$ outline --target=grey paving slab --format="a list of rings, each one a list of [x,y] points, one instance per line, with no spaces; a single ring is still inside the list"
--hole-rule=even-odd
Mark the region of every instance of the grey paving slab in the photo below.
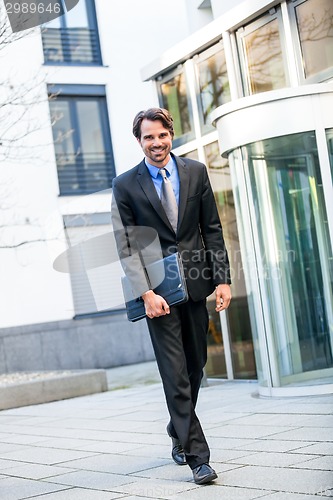
[[[8,453],[20,450],[22,450],[26,449],[24,445],[9,443],[1,443],[0,441],[0,456],[3,456]]]
[[[225,411],[223,413],[215,409],[208,411],[202,410],[200,413],[200,421],[204,424],[220,424],[224,422],[229,422],[227,421],[234,422],[239,420],[237,419],[246,418],[252,414],[248,413],[244,413],[239,412],[235,413]]]
[[[171,495],[192,491],[199,487],[193,483],[177,481],[169,481],[149,479],[137,479],[135,482],[117,487],[116,490],[121,493],[133,495],[141,497],[145,497],[157,499],[168,499]]]
[[[117,499],[124,498],[124,496],[118,493],[107,492],[103,491],[97,490],[78,488],[73,487],[68,488],[68,489],[49,494],[36,497],[35,496],[36,500],[112,500]],[[129,498],[126,495],[126,500]]]
[[[324,455],[333,455],[333,445],[330,441],[329,443],[324,442],[320,442],[320,443],[309,444],[309,445],[294,450],[293,453],[300,453]]]
[[[331,415],[333,406],[333,398],[331,403],[327,404],[309,403],[295,403],[291,404],[288,397],[288,413],[292,414],[300,414],[325,415]],[[277,413],[284,414],[286,410],[285,406],[281,405],[282,406],[275,406],[273,413]]]
[[[273,439],[294,440],[301,441],[324,441],[322,442],[333,441],[333,428],[309,427],[303,428],[295,429],[283,432],[278,432],[270,437]]]
[[[288,468],[246,466],[232,471],[229,471],[224,474],[224,485],[247,488],[254,488],[271,491],[277,491],[302,494],[306,495],[313,494],[317,494],[333,486],[333,473],[325,471],[304,470]]]
[[[54,448],[59,449],[74,450],[84,452],[92,452],[95,450],[91,450],[90,447],[102,442],[103,441],[88,440],[83,438],[86,436],[82,436],[82,439],[76,438],[69,438],[71,437],[66,438],[60,437],[56,438],[48,439],[44,437],[44,441],[37,443],[33,443],[36,447],[40,446],[44,448]]]
[[[88,471],[109,472],[115,474],[127,474],[134,473],[161,466],[170,463],[172,459],[166,459],[139,457],[135,457],[112,454],[101,454],[93,457],[77,460],[72,460],[64,465],[74,469],[79,469]]]
[[[215,483],[213,483],[203,487],[187,492],[169,497],[172,500],[253,500],[259,498],[265,498],[266,492],[261,491],[256,489],[247,490],[242,488],[226,487]]]
[[[94,456],[94,453],[84,452],[69,450],[60,450],[48,448],[38,447],[30,447],[30,448],[5,454],[5,457],[11,460],[18,460],[26,462],[49,465],[54,465],[60,463],[82,458]]]
[[[35,464],[17,465],[2,471],[4,475],[22,478],[27,479],[44,479],[55,476],[60,475],[67,473],[77,471],[69,468],[62,467],[41,465],[33,463]]]
[[[89,430],[110,431],[115,432],[122,431],[129,432],[127,431],[133,432],[140,427],[142,427],[142,422],[131,422],[130,430],[127,421],[118,420],[114,418],[112,419],[100,419],[96,420],[90,419],[84,419],[71,417],[63,420],[54,421],[51,425],[56,428],[75,429]],[[45,425],[50,426],[49,422]]]
[[[27,465],[27,463],[22,461],[12,460],[0,459],[0,471],[3,472],[13,467],[16,467],[23,464],[23,465]]]
[[[262,438],[267,436],[271,436],[280,432],[282,428],[277,428],[274,426],[256,426],[244,425],[242,426],[225,424],[225,425],[218,427],[214,427],[213,429],[209,429],[206,433],[208,437],[216,437],[214,436],[223,437],[248,438]],[[285,427],[286,432],[290,431],[290,427]]]
[[[270,453],[261,451],[254,454],[249,455],[230,460],[230,464],[231,463],[246,465],[268,466],[279,467],[288,467],[295,464],[298,468],[303,465],[299,465],[312,459],[316,456],[312,455],[307,455],[287,453]]]
[[[250,439],[246,438],[238,439],[240,438],[218,437],[216,436],[212,437],[207,435],[207,432],[205,432],[207,440],[211,447],[213,445],[217,449],[237,449],[244,446],[250,446],[256,443],[257,439]]]
[[[254,414],[240,417],[235,419],[234,422],[237,425],[249,425],[272,426],[281,427],[285,426],[290,427],[333,427],[333,415],[316,415],[292,414],[286,413],[282,415],[280,414]]]
[[[0,436],[0,441],[1,443],[12,444],[18,444],[22,445],[27,444],[41,443],[45,438],[40,436],[34,435],[29,435],[19,434],[21,435],[13,434],[5,434],[2,436]]]
[[[298,464],[297,467],[300,468],[314,470],[322,470],[333,471],[333,458],[332,456],[328,456],[326,457],[317,457],[313,459],[306,460],[306,461]]]
[[[66,474],[48,479],[48,483],[78,487],[106,491],[113,491],[115,487],[134,482],[137,479],[123,475],[99,472],[91,471],[77,471],[77,472]]]
[[[171,444],[165,445],[155,445],[151,444],[146,446],[136,445],[134,446],[139,446],[130,450],[126,452],[122,452],[121,454],[125,454],[129,456],[146,457],[166,458],[170,458],[171,454]]]
[[[49,448],[55,448],[71,450],[76,450],[88,452],[105,453],[122,453],[129,452],[136,449],[139,449],[143,446],[140,444],[136,444],[119,442],[115,441],[103,441],[71,439],[59,438],[58,439],[54,439],[43,442],[43,446]]]
[[[164,423],[164,417],[163,413],[161,416],[161,411],[138,410],[129,413],[125,413],[121,415],[122,421],[131,421],[140,422],[144,424],[146,422],[156,422],[156,421]],[[167,412],[165,412],[165,418],[167,418]]]
[[[62,490],[67,488],[65,486],[52,484],[45,482],[35,481],[18,478],[6,478],[1,481],[1,498],[4,500],[20,500],[33,497],[34,496],[40,495]]]
[[[123,498],[127,500],[141,500],[143,499],[142,495],[141,497],[137,496],[129,495],[131,496],[126,495],[121,497],[122,498]],[[145,497],[144,496],[145,500],[156,500],[156,498],[150,497]]]
[[[237,447],[238,450],[258,451],[277,452],[287,452],[292,451],[294,454],[295,452],[312,454],[311,449],[305,450],[314,444],[311,442],[286,441],[282,440],[262,439],[255,439],[257,440],[252,440],[244,445]]]
[[[262,500],[319,500],[322,498],[327,498],[331,496],[325,494],[328,493],[324,491],[319,494],[319,496],[309,495],[304,496],[303,494],[283,493],[278,492],[262,497]]]

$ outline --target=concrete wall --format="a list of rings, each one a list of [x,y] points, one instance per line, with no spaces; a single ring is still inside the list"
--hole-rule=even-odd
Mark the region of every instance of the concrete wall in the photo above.
[[[103,316],[77,320],[73,320],[0,329],[0,373],[8,373],[22,371],[106,368],[154,360],[154,355],[145,320],[131,324],[123,313],[108,316]]]

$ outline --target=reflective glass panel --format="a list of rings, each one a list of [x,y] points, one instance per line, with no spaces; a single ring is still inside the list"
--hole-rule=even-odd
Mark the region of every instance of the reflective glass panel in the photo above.
[[[330,161],[331,171],[332,181],[333,183],[333,129],[330,129],[326,131],[326,135],[327,139],[328,149]]]
[[[247,155],[260,245],[261,278],[268,297],[272,328],[281,381],[295,380],[294,375],[333,367],[332,350],[333,335],[332,264],[332,251],[329,234],[316,141],[314,132],[307,132],[263,141],[244,147],[243,155]]]
[[[332,0],[308,0],[296,7],[296,16],[301,46],[305,77],[309,77],[316,74],[333,67],[333,4]]]
[[[54,139],[60,191],[61,195],[89,193],[109,188],[111,184],[114,173],[112,150],[107,131],[108,127],[105,97],[94,97],[60,96],[50,102],[50,107],[53,126],[53,135]]]
[[[198,151],[199,150],[192,150],[194,151],[189,151],[189,152],[182,155],[180,156],[182,157],[189,158],[195,160],[199,160]]]
[[[161,94],[162,107],[169,110],[174,120],[175,140],[182,137],[184,142],[193,138],[194,136],[193,131],[192,121],[189,103],[189,99],[186,81],[185,73],[182,72],[160,85]]]
[[[214,109],[230,100],[230,91],[225,58],[224,50],[221,44],[219,44],[220,50],[213,54],[205,58],[205,53],[200,55],[200,60],[197,65],[197,70],[199,83],[201,116],[202,125],[205,131],[206,128],[213,129],[212,125],[208,119],[209,115]],[[211,53],[211,49],[209,49],[208,54]]]
[[[243,40],[243,46],[245,54],[246,77],[249,95],[281,88],[286,87],[286,80],[284,68],[278,20],[274,19],[249,33],[244,35]]]
[[[220,216],[224,237],[230,260],[232,279],[232,301],[226,313],[229,330],[234,377],[238,379],[251,379],[256,378],[256,371],[249,311],[243,271],[242,257],[240,251],[235,208],[228,161],[222,158],[219,151],[219,143],[215,142],[205,146],[206,161],[209,171],[210,178]],[[207,300],[210,322],[208,341],[208,366],[207,373],[211,376],[224,376],[225,368],[224,351],[219,314],[215,310],[215,293]]]

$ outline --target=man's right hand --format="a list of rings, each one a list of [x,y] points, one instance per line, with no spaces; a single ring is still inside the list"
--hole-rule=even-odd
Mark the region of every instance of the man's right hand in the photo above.
[[[168,304],[163,297],[156,294],[153,290],[149,290],[142,295],[144,301],[146,314],[148,318],[152,319],[153,318],[165,315],[170,313],[170,308]]]

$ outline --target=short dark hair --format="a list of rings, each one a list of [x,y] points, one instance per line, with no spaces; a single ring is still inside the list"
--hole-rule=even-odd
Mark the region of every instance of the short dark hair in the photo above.
[[[174,137],[173,119],[169,111],[163,108],[150,108],[144,111],[140,111],[135,117],[133,123],[133,134],[137,139],[141,139],[141,125],[143,120],[145,119],[153,121],[161,121],[164,127],[169,131],[172,138]]]

